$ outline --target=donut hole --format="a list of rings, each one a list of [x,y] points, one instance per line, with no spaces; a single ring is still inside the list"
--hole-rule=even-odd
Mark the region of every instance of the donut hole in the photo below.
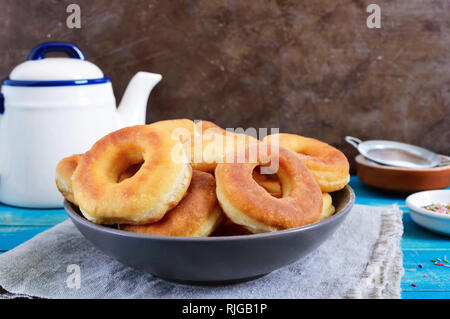
[[[110,179],[111,180],[116,183],[119,183],[134,176],[140,169],[144,162],[143,153],[139,149],[133,150],[129,149],[123,152],[119,152],[115,154],[114,159],[110,162],[114,164],[110,166],[108,172]]]
[[[261,165],[257,165],[254,169],[252,173],[253,179],[267,192],[274,197],[279,198],[283,197],[282,185],[281,184],[279,177],[275,174],[261,174]]]
[[[125,180],[134,176],[140,169],[144,162],[143,160],[142,162],[134,164],[131,165],[127,168],[121,173],[119,175],[117,182],[119,183]]]

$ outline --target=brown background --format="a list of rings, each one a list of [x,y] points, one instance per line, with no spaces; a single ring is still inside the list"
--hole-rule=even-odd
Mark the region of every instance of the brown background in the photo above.
[[[0,77],[6,77],[14,66],[25,60],[31,48],[44,41],[69,41],[79,45],[87,57],[111,77],[118,101],[132,75],[140,70],[160,73],[165,78],[152,92],[148,109],[148,121],[183,117],[212,120],[224,127],[280,127],[280,131],[297,133],[318,138],[337,146],[353,159],[355,151],[342,140],[346,134],[364,139],[389,139],[413,143],[441,153],[450,153],[450,1],[429,0],[377,1],[382,11],[382,29],[366,28],[366,6],[373,1],[328,0],[318,1],[219,1],[213,0],[191,1],[113,1],[109,0],[31,1],[0,0],[0,46],[1,50]],[[74,2],[81,6],[82,29],[66,28],[66,6]]]

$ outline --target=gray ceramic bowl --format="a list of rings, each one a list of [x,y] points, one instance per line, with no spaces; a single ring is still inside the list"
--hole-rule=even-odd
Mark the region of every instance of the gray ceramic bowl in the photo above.
[[[125,264],[170,281],[197,284],[222,284],[249,280],[262,276],[291,263],[303,257],[318,247],[337,229],[353,206],[355,198],[354,191],[347,185],[343,190],[332,194],[336,212],[332,217],[316,223],[297,228],[268,233],[240,236],[193,238],[189,237],[171,237],[139,234],[115,229],[90,222],[83,217],[77,207],[66,201],[65,208],[72,221],[83,235],[95,246],[101,251]]]

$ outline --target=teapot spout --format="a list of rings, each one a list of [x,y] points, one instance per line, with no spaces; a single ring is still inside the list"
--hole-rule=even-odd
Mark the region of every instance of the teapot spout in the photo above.
[[[138,72],[131,80],[126,89],[118,109],[119,126],[123,127],[142,124],[145,124],[146,116],[147,102],[150,92],[154,87],[163,77],[159,74],[144,72]]]

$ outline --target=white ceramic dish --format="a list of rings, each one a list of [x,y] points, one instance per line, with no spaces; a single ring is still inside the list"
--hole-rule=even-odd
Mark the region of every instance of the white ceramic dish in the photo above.
[[[407,197],[406,204],[410,211],[412,220],[423,227],[440,234],[450,236],[450,215],[446,214],[429,211],[423,208],[423,206],[434,204],[448,204],[450,201],[450,190],[433,190],[431,191],[424,191],[413,194]]]

